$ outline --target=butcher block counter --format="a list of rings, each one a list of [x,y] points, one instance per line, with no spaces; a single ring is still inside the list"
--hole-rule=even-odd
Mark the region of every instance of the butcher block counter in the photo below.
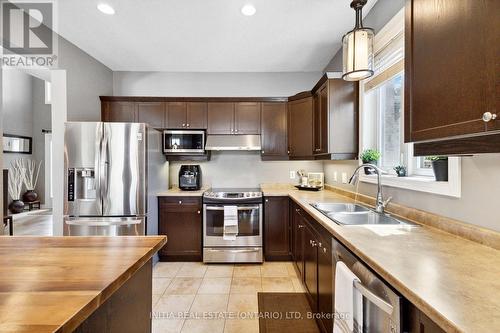
[[[145,332],[149,332],[151,328],[150,324],[152,271],[152,257],[166,242],[166,236],[146,236],[144,237],[0,237],[0,332],[114,332],[123,331],[123,327],[138,328]]]

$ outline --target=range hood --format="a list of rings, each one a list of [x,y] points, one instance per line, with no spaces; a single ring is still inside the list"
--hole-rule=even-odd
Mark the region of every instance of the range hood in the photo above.
[[[261,140],[260,135],[207,135],[207,139],[206,143],[205,150],[218,151],[239,151],[243,150],[250,151],[254,151],[261,150]]]

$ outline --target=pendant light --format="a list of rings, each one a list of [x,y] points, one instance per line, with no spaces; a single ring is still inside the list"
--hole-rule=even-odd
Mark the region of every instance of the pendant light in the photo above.
[[[354,9],[356,14],[356,21],[354,29],[345,34],[342,39],[343,51],[343,74],[342,78],[347,81],[357,81],[362,80],[371,76],[374,74],[373,67],[373,49],[374,29],[363,27],[362,20],[362,8],[367,2],[367,0],[352,0],[350,7]]]

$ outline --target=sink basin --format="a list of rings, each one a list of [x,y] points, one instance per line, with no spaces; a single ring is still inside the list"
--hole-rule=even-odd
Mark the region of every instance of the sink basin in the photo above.
[[[355,204],[349,203],[315,203],[310,205],[314,206],[313,207],[325,214],[332,213],[340,213],[338,212],[347,213],[365,213],[370,211],[369,209],[363,206]]]
[[[399,220],[387,214],[378,213],[375,211],[360,205],[349,203],[314,203],[310,205],[338,224],[343,225],[415,225],[412,223]]]

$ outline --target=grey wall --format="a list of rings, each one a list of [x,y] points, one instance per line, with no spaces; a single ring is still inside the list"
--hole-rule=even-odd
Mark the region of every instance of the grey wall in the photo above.
[[[65,39],[60,36],[59,43],[58,68],[67,70],[67,106],[68,104],[67,117],[68,121],[99,121],[101,109],[99,95],[113,95],[113,72],[107,67]]]
[[[212,97],[220,96],[224,97],[271,96],[289,96],[305,90],[310,90],[321,77],[322,72],[280,73],[178,73],[156,72],[114,72],[114,95],[131,96],[169,96]]]
[[[2,109],[3,127],[3,133],[18,135],[33,137],[33,133],[32,86],[32,76],[18,70],[12,69],[5,69],[3,72],[3,105]],[[19,158],[32,158],[32,155],[11,153],[5,153],[3,160],[3,168],[9,168],[12,161]]]
[[[184,162],[170,162],[170,185],[178,184],[178,173],[179,169],[182,164],[201,164],[203,184],[207,186],[220,187],[257,187],[262,183],[298,183],[298,177],[293,180],[289,178],[289,171],[295,171],[303,169],[307,172],[323,172],[323,166],[321,161],[277,161],[267,162],[261,161],[260,152],[212,152],[212,156],[211,161],[207,162],[188,163]]]
[[[376,34],[399,10],[404,7],[405,0],[378,0],[374,6],[366,16],[363,20],[363,25],[374,29]],[[340,49],[333,57],[329,64],[325,67],[324,72],[332,71],[342,71],[342,49]]]

